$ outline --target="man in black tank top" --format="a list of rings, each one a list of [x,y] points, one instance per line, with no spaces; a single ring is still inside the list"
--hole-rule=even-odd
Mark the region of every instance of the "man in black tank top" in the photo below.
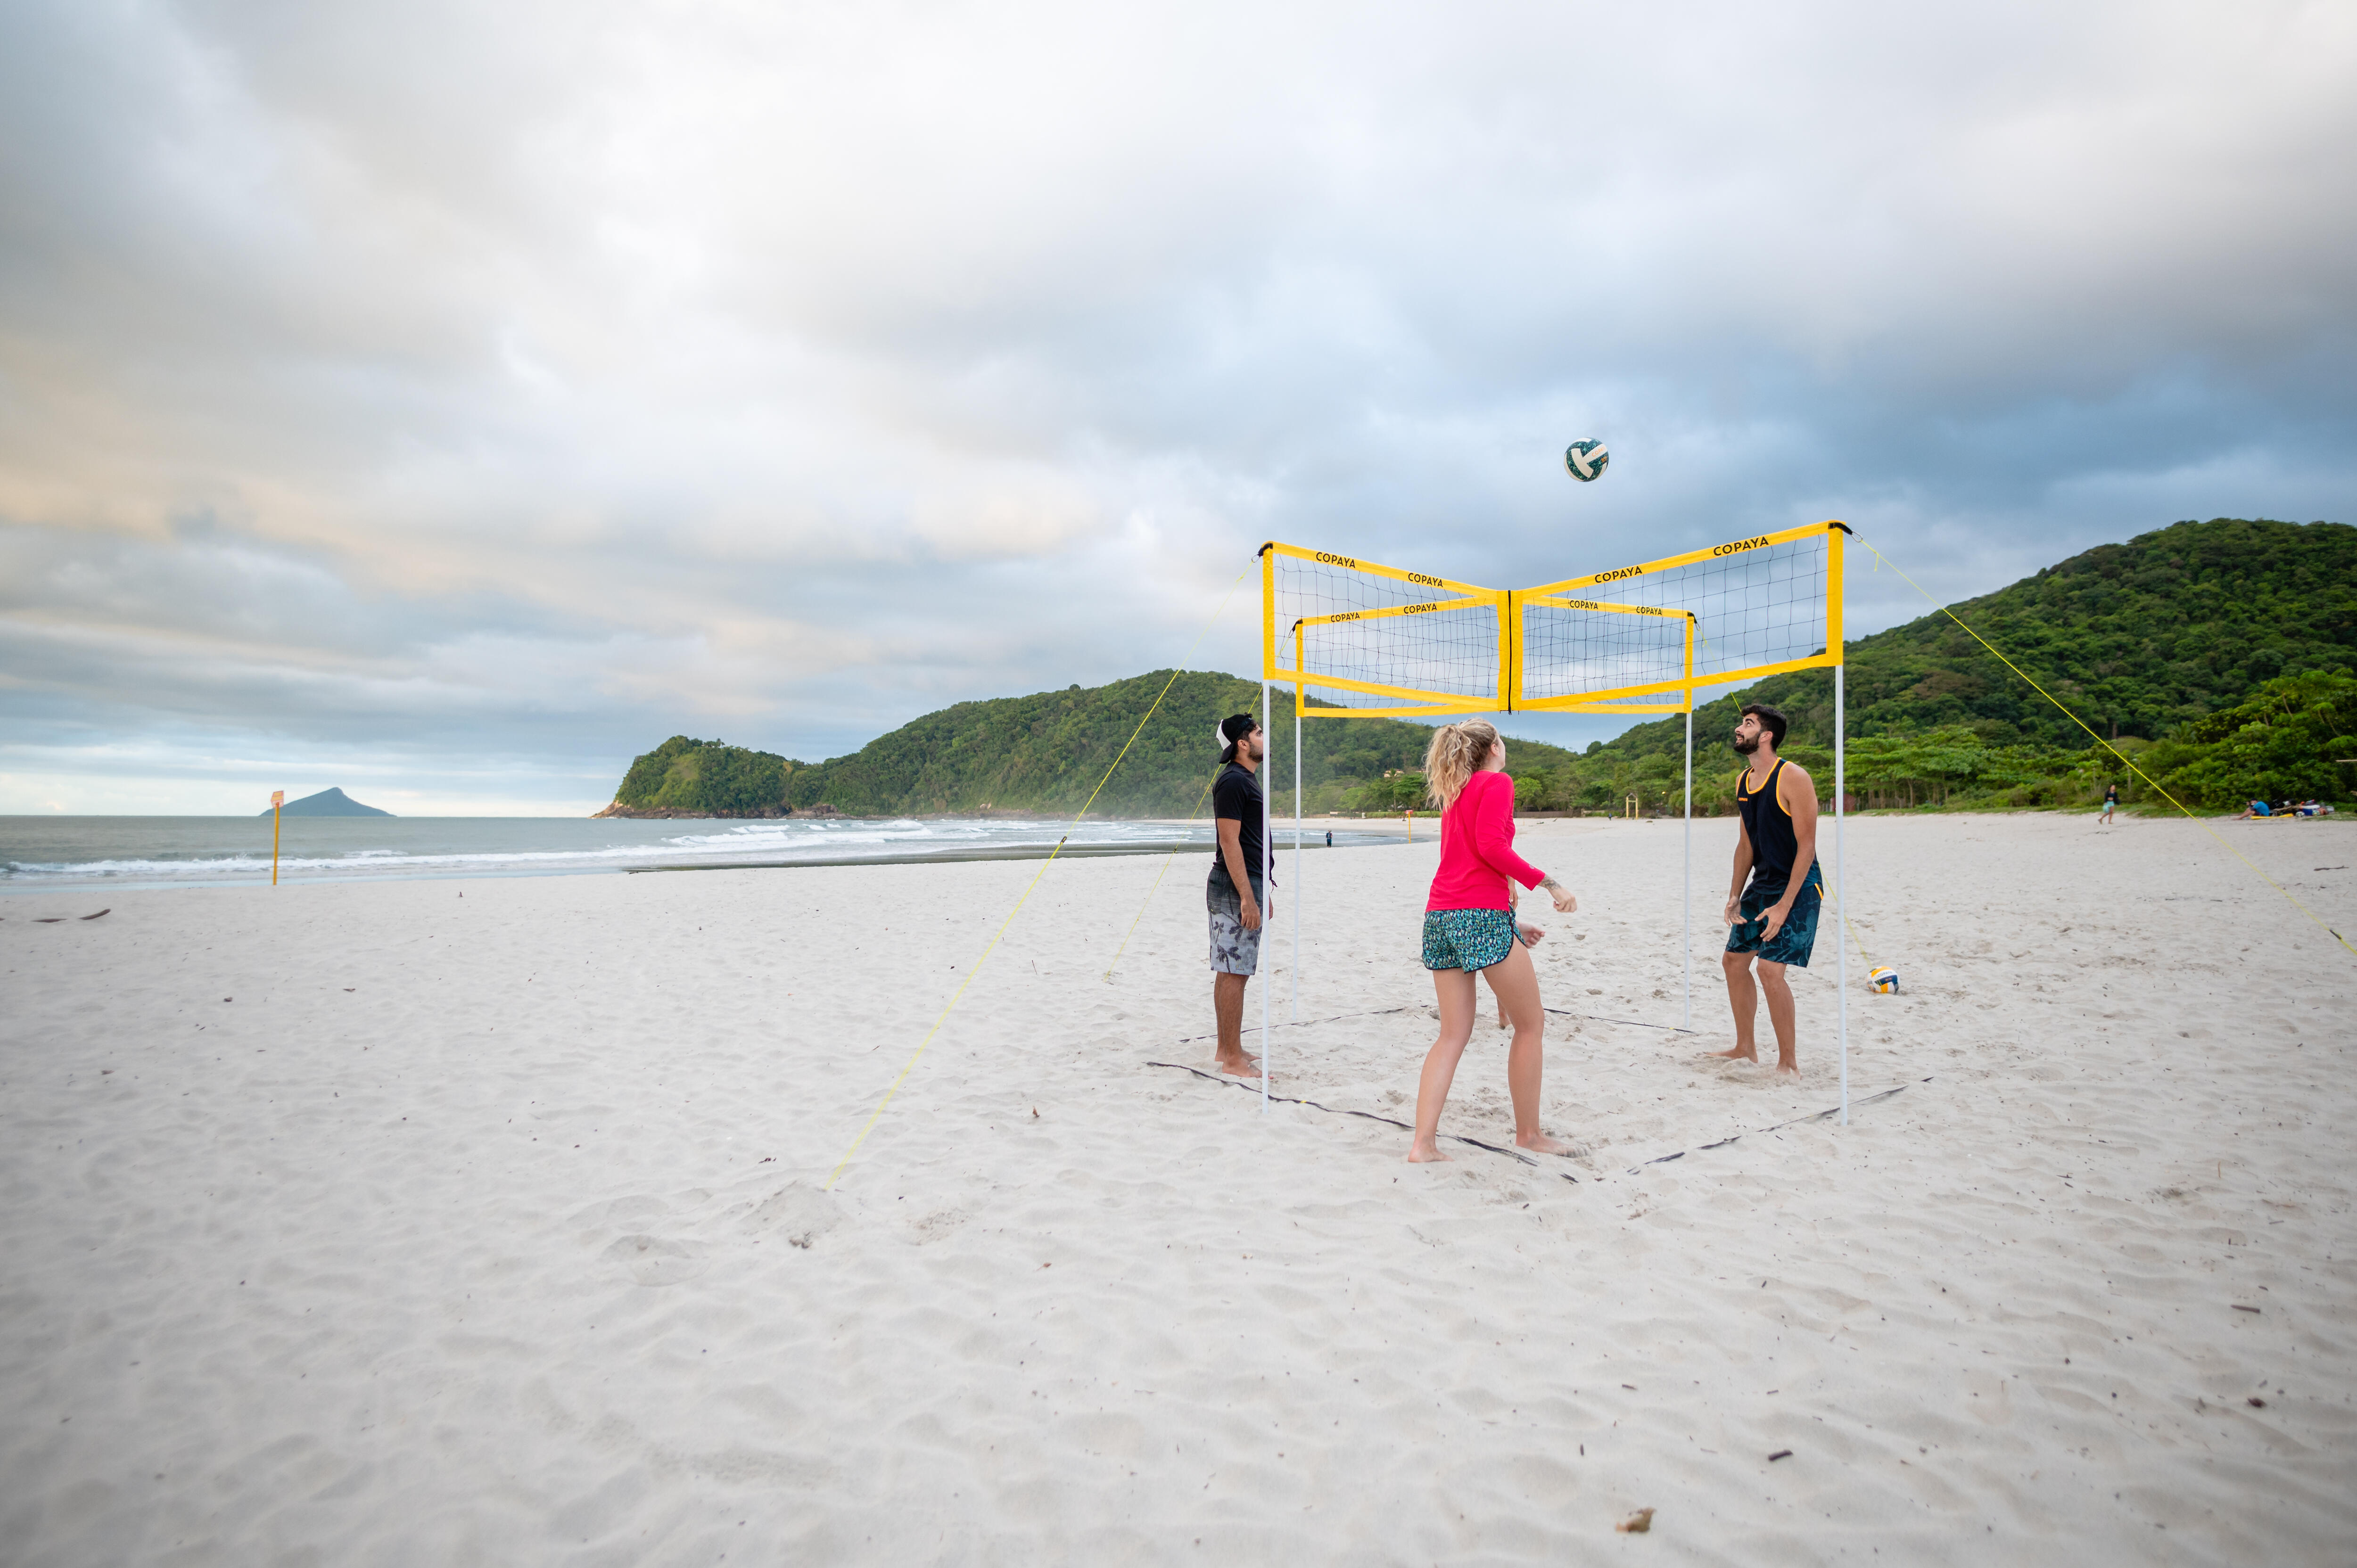
[[[1776,755],[1788,725],[1783,714],[1771,706],[1746,704],[1734,735],[1734,748],[1750,762],[1737,789],[1740,823],[1725,918],[1731,929],[1723,960],[1737,1037],[1736,1047],[1715,1056],[1757,1063],[1755,1029],[1758,993],[1764,990],[1778,1046],[1778,1072],[1798,1074],[1794,1004],[1784,972],[1787,964],[1808,966],[1824,889],[1815,853],[1817,802],[1813,781],[1803,768]]]

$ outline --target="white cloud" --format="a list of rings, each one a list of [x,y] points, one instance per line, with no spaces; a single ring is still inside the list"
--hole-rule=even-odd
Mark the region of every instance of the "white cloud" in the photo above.
[[[18,7],[0,58],[0,708],[20,746],[176,743],[145,764],[45,762],[44,783],[220,756],[389,746],[427,770],[494,751],[557,798],[679,726],[724,720],[749,742],[824,756],[943,702],[1129,674],[1178,658],[1258,541],[1272,534],[1511,582],[1826,514],[1857,522],[1943,596],[1982,591],[2081,546],[2196,514],[2348,515],[2357,87],[2357,20],[2342,6],[1321,7],[51,5]],[[1611,475],[1574,491],[1556,468],[1563,442],[1588,433],[1612,441]],[[1250,667],[1247,614],[1207,645],[1207,662]],[[1869,586],[1852,626],[1912,616]]]

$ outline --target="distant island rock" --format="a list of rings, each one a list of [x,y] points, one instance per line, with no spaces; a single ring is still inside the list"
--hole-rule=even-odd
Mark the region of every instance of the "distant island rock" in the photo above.
[[[350,799],[339,788],[332,788],[285,804],[279,810],[285,816],[326,817],[393,817],[394,813],[363,804]],[[258,814],[264,817],[272,816],[272,810],[266,809]]]

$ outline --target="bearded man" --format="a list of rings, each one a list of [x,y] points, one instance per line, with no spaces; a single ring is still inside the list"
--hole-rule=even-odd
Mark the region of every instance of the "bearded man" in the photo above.
[[[1730,929],[1723,961],[1738,1043],[1715,1057],[1758,1063],[1755,1031],[1758,993],[1764,990],[1778,1046],[1777,1072],[1798,1075],[1795,1008],[1785,973],[1786,965],[1808,966],[1824,893],[1824,882],[1814,849],[1819,808],[1813,779],[1805,770],[1777,754],[1789,727],[1786,716],[1771,705],[1745,704],[1732,740],[1734,747],[1749,764],[1737,789],[1740,827],[1724,918]]]

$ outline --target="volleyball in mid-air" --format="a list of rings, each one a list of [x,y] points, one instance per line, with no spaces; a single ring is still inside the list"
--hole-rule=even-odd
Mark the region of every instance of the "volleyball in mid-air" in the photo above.
[[[1869,981],[1871,989],[1876,993],[1895,993],[1900,990],[1900,979],[1897,970],[1889,966],[1877,966],[1870,971]]]
[[[1571,444],[1565,453],[1566,467],[1573,478],[1583,482],[1591,481],[1600,477],[1608,465],[1609,454],[1605,443],[1596,440],[1580,440]]]

